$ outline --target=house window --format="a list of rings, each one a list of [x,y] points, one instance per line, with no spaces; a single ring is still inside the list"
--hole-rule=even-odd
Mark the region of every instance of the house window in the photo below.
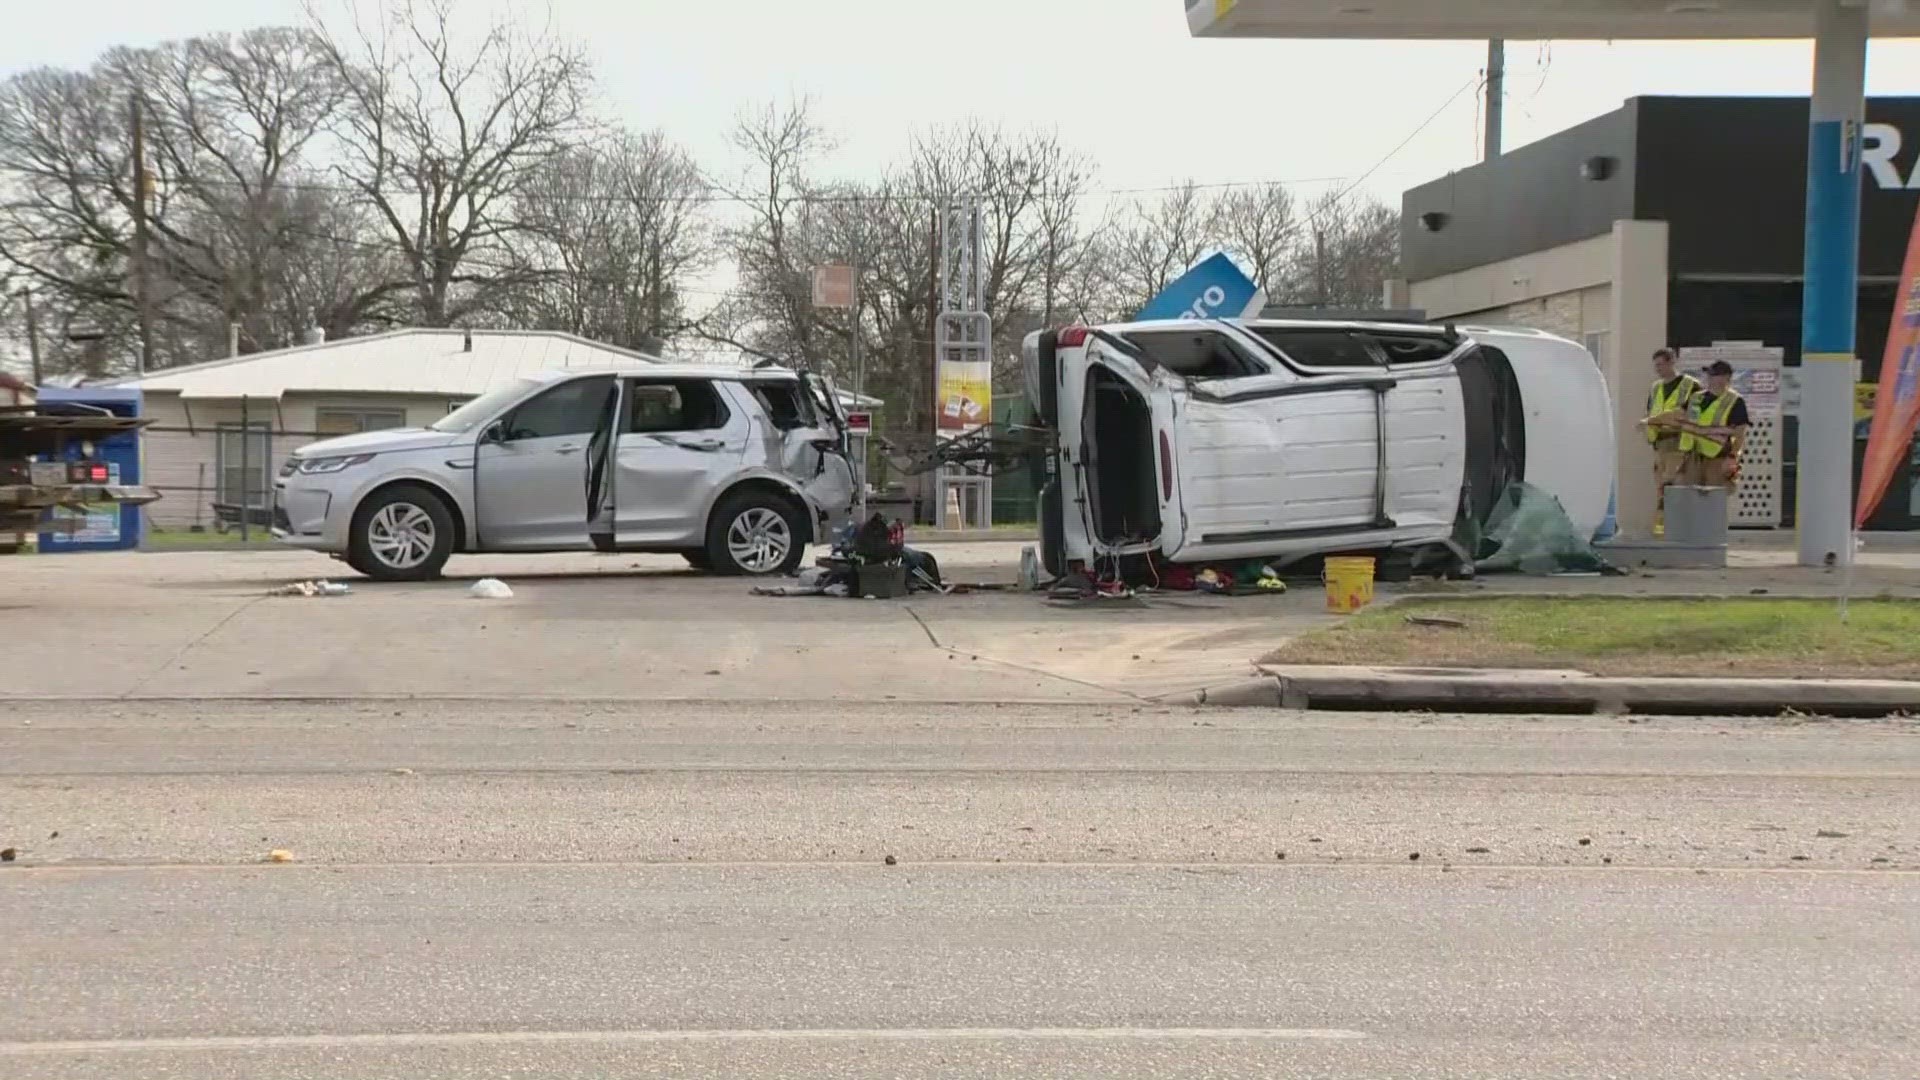
[[[264,506],[272,501],[268,481],[272,464],[270,459],[272,450],[270,426],[264,423],[249,423],[244,429],[238,423],[223,423],[216,426],[216,502],[233,505]]]
[[[363,409],[323,408],[316,411],[316,432],[323,436],[337,436],[406,426],[406,416],[402,409]]]

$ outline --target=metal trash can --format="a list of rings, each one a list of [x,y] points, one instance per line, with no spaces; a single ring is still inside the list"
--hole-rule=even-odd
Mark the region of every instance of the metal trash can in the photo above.
[[[1666,542],[1673,544],[1707,547],[1725,547],[1728,535],[1728,489],[1674,485],[1666,488],[1664,516]]]

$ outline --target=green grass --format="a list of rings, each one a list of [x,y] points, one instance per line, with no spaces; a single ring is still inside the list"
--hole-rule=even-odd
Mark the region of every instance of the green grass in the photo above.
[[[1502,667],[1564,667],[1611,675],[1678,675],[1827,676],[1842,675],[1920,678],[1920,602],[1884,599],[1856,600],[1843,624],[1832,600],[1737,598],[1706,600],[1643,598],[1421,598],[1362,613],[1336,627],[1298,638],[1267,658],[1273,663]],[[1412,625],[1407,615],[1452,617],[1467,624],[1462,628]]]

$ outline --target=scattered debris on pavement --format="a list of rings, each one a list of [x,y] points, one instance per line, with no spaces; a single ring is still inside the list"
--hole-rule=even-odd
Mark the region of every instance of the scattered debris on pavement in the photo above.
[[[494,600],[511,598],[514,594],[510,587],[504,582],[495,578],[484,578],[475,582],[469,590],[469,596],[473,598]]]
[[[323,578],[290,583],[276,588],[268,593],[272,596],[298,596],[305,597],[328,596],[344,596],[351,592],[350,586],[344,583],[335,583]]]
[[[1407,615],[1405,621],[1411,625],[1455,629],[1465,629],[1468,625],[1465,620],[1447,616],[1423,615]]]
[[[876,512],[864,524],[844,526],[836,535],[830,552],[801,574],[794,585],[756,586],[751,592],[762,597],[823,596],[894,600],[920,591],[943,595],[962,590],[943,581],[937,560],[931,553],[905,545],[905,524],[898,520],[890,522]]]
[[[294,860],[293,854],[288,849],[273,849],[268,853],[266,861],[274,863],[288,863]]]

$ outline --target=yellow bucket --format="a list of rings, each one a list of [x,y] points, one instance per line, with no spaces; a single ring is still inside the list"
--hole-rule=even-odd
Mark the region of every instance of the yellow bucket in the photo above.
[[[1335,556],[1324,559],[1323,581],[1325,585],[1328,611],[1344,614],[1355,612],[1373,601],[1374,593],[1375,559],[1371,557],[1349,556]]]

